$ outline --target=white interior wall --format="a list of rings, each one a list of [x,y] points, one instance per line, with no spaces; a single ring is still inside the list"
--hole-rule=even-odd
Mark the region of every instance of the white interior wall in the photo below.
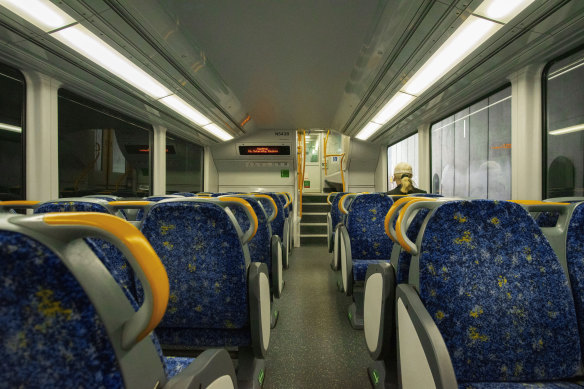
[[[374,183],[376,192],[386,192],[388,189],[388,156],[386,147],[380,147],[378,161],[377,166],[375,170]]]
[[[208,192],[218,192],[218,172],[215,165],[210,147],[206,146],[208,147],[204,147],[204,180],[203,191]]]
[[[379,145],[361,141],[355,139],[351,139],[351,143],[347,165],[347,191],[352,192],[374,192],[376,189],[376,169],[379,161]]]

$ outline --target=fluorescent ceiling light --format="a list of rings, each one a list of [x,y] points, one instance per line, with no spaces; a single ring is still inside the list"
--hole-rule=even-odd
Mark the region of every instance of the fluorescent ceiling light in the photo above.
[[[578,124],[580,125],[569,126],[571,127],[566,127],[561,129],[553,130],[549,132],[549,135],[560,135],[569,133],[576,132],[584,130],[584,124]]]
[[[391,119],[413,100],[415,99],[415,97],[406,93],[398,92],[381,110],[371,121],[382,125],[386,123]]]
[[[0,130],[4,130],[13,132],[20,133],[22,132],[22,128],[20,127],[7,124],[3,123],[0,123]]]
[[[227,141],[233,139],[233,136],[232,136],[217,125],[213,123],[203,126],[205,130],[224,141]]]
[[[485,0],[473,13],[473,14],[485,17],[503,23],[507,23],[521,12],[535,0]]]
[[[463,23],[413,76],[406,84],[402,90],[407,93],[418,96],[459,63],[475,49],[501,28],[501,25],[490,21],[473,16],[469,16],[467,20]]]
[[[179,97],[175,95],[171,95],[158,100],[172,109],[176,112],[188,119],[194,123],[200,126],[204,126],[211,123],[209,119],[192,107]]]
[[[46,32],[54,30],[76,22],[76,20],[72,18],[58,7],[49,1],[35,0],[0,0],[0,5],[8,9],[19,16]]]
[[[356,136],[356,138],[362,140],[366,140],[378,130],[381,126],[380,124],[372,122],[369,122]]]
[[[139,89],[153,98],[158,99],[170,95],[172,92],[125,57],[81,25],[74,26],[60,30],[52,34],[57,39],[92,61]]]

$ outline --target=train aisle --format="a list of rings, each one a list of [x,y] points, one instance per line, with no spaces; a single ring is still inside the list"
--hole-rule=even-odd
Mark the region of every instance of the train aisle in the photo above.
[[[363,332],[352,329],[346,316],[347,308],[352,300],[337,291],[335,275],[329,266],[331,255],[324,246],[306,246],[294,249],[290,269],[284,272],[286,283],[283,295],[275,304],[280,313],[280,319],[272,334],[266,362],[266,376],[264,389],[339,388],[370,388],[366,369],[371,360],[366,349]]]

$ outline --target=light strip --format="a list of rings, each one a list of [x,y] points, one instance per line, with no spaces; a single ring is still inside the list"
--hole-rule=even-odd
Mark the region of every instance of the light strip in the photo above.
[[[418,96],[426,90],[455,66],[457,65],[473,51],[497,31],[500,29],[501,25],[487,20],[475,17],[471,15],[446,41],[413,76],[405,85],[402,90],[407,93]]]
[[[20,127],[7,124],[3,123],[0,123],[0,130],[4,130],[17,133],[21,133],[22,132],[22,128]]]
[[[380,124],[373,122],[369,122],[356,136],[356,138],[362,140],[366,140],[373,134],[381,128],[381,124]]]
[[[175,95],[171,95],[158,100],[192,122],[200,126],[204,126],[213,122],[176,95]]]
[[[92,61],[155,99],[159,99],[171,94],[170,90],[165,87],[160,83],[99,38],[80,24],[57,31],[52,35],[57,39]]]
[[[549,135],[560,135],[569,133],[576,132],[584,130],[584,124],[578,124],[580,125],[576,125],[560,129],[549,131]]]
[[[406,106],[416,97],[406,93],[398,92],[382,109],[371,121],[381,125],[386,123],[398,113]]]
[[[204,128],[204,129],[214,135],[220,138],[221,140],[226,141],[233,139],[233,136],[228,133],[221,128],[217,125],[213,123],[212,123],[202,127]]]
[[[76,21],[51,2],[38,0],[0,0],[0,4],[22,18],[30,22],[41,29],[46,32],[57,29],[76,22]]]
[[[64,44],[116,76],[145,93],[152,98],[161,102],[179,114],[222,140],[229,140],[233,137],[179,97],[166,87],[86,28],[81,25],[49,0],[0,0],[0,5],[8,9],[49,34]]]
[[[397,94],[393,96],[390,100],[363,129],[357,133],[356,138],[366,140],[410,104],[415,98],[423,93],[467,57],[492,36],[506,23],[516,16],[535,0],[485,0],[456,30],[441,46],[417,71]],[[405,94],[410,95],[410,99],[406,102]],[[370,123],[374,123],[378,125],[375,129]]]

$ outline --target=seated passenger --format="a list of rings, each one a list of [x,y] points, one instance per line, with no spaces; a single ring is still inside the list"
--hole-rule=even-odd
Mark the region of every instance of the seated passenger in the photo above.
[[[395,167],[394,171],[393,180],[398,186],[392,190],[387,192],[386,194],[391,195],[403,195],[415,193],[426,193],[426,191],[420,189],[415,187],[412,179],[413,175],[411,165],[405,162],[399,162]]]

